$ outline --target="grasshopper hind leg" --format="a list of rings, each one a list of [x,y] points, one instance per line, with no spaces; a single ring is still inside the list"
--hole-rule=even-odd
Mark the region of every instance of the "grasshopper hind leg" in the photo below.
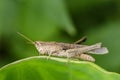
[[[87,40],[87,36],[85,36],[83,37],[77,41],[73,43],[76,44],[80,44],[86,41]]]

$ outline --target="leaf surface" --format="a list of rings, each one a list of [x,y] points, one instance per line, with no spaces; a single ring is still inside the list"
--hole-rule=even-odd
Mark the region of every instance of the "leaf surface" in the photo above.
[[[62,58],[59,58],[51,57],[48,61],[46,56],[34,56],[32,57],[31,57],[19,60],[15,62],[9,64],[0,68],[0,80],[120,80],[120,75],[116,73],[112,72],[108,72],[105,70],[101,68],[95,64],[90,62],[82,61],[77,61],[69,60],[71,61],[67,63],[67,60]]]

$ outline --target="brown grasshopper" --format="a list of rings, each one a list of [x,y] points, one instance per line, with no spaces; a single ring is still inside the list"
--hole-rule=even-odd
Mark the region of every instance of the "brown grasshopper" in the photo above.
[[[106,47],[101,47],[101,43],[97,43],[93,45],[90,46],[86,45],[81,45],[82,42],[86,41],[87,36],[86,38],[86,36],[77,41],[73,44],[58,42],[49,42],[37,41],[33,41],[28,38],[22,34],[18,32],[19,36],[20,35],[29,41],[33,44],[34,44],[39,53],[39,54],[48,55],[48,59],[50,56],[67,57],[67,60],[69,60],[69,58],[76,58],[80,59],[94,62],[95,60],[93,57],[85,53],[98,54],[104,54],[108,53],[108,51]]]

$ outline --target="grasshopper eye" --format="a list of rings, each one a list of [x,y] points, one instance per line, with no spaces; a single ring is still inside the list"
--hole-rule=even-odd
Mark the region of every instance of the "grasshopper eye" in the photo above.
[[[35,45],[37,46],[41,46],[41,43],[37,41],[35,41]]]

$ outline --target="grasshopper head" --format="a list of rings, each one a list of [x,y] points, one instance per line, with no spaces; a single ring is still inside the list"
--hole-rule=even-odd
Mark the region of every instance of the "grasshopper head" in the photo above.
[[[39,41],[35,41],[34,43],[35,47],[40,49],[41,48],[43,47],[45,42]]]
[[[46,51],[44,47],[44,42],[40,41],[35,41],[34,44],[37,49],[39,53],[44,54]]]

